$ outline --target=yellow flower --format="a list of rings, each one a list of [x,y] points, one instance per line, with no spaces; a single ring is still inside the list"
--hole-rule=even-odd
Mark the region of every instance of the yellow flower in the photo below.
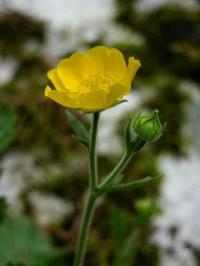
[[[54,91],[48,85],[45,90],[45,96],[66,107],[85,110],[97,110],[104,109],[110,106],[115,102],[122,99],[123,96],[129,94],[131,90],[131,83],[140,65],[140,61],[131,56],[127,67],[123,54],[120,51],[114,48],[109,49],[109,48],[102,46],[97,46],[84,53],[79,52],[75,53],[70,57],[60,61],[55,69],[50,70],[47,75],[55,87]]]

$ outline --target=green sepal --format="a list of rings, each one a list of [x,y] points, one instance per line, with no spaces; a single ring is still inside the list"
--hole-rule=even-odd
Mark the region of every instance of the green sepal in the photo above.
[[[114,101],[114,103],[108,108],[111,108],[123,103],[128,102],[128,100],[126,99],[122,99],[120,100]]]
[[[125,129],[124,140],[126,152],[128,154],[136,153],[137,152],[141,149],[142,149],[146,141],[145,141],[132,132],[132,126],[131,128],[132,120],[133,119],[129,119],[129,120]]]
[[[89,148],[89,133],[85,127],[76,116],[73,115],[73,114],[66,110],[66,115],[68,116],[68,120],[74,132],[74,137],[82,144],[88,148]]]

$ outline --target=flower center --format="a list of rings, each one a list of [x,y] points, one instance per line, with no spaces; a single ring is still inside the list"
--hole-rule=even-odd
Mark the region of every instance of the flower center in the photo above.
[[[96,75],[91,75],[91,76],[87,78],[83,78],[79,80],[79,86],[80,92],[87,93],[87,92],[97,90],[95,91],[102,90],[107,91],[110,86],[112,86],[113,82],[113,81],[112,77],[100,74]]]

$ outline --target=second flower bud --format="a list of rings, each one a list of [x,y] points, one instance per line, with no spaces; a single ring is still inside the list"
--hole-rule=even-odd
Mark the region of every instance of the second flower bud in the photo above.
[[[161,124],[158,113],[159,113],[158,110],[154,110],[153,113],[146,115],[139,114],[130,124],[131,130],[133,129],[137,134],[141,138],[146,141],[151,142],[158,140],[162,135],[163,131],[163,127]]]

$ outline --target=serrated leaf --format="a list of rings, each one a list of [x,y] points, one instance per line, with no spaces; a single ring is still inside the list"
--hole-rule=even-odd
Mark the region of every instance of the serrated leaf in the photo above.
[[[67,111],[66,110],[67,117],[68,115],[68,120],[74,132],[74,135],[77,140],[82,144],[88,148],[89,146],[89,133],[83,124],[71,113]]]

